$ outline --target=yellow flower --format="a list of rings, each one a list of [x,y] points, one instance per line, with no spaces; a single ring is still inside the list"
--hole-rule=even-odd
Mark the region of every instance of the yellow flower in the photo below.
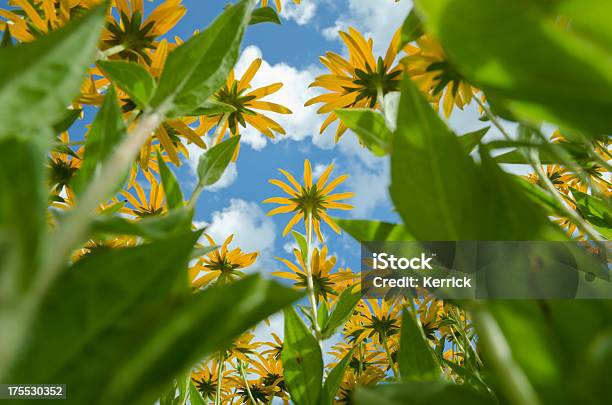
[[[232,250],[228,247],[232,240],[234,235],[232,233],[224,242],[221,248],[211,251],[205,256],[201,257],[197,263],[189,271],[189,278],[193,287],[198,288],[205,286],[216,280],[220,284],[234,281],[245,274],[240,270],[253,264],[257,258],[258,252],[248,253],[243,252],[239,247]],[[211,245],[216,245],[214,239],[208,235],[205,235]],[[198,277],[201,271],[205,273],[202,277]]]
[[[191,378],[196,388],[206,402],[211,402],[215,399],[219,377],[218,376],[219,362],[217,358],[213,359],[213,360],[199,366],[191,372]],[[227,383],[232,380],[227,379],[231,374],[231,370],[228,370],[222,373],[223,380],[221,388],[221,395],[225,400],[231,393],[232,385]]]
[[[145,172],[144,176],[150,185],[148,197],[140,183],[134,181],[133,186],[136,195],[123,189],[121,193],[126,199],[127,205],[121,208],[121,212],[131,215],[137,218],[142,218],[150,216],[160,215],[166,213],[167,209],[165,203],[165,194],[162,186],[152,174]]]
[[[230,360],[240,360],[246,364],[250,363],[249,355],[253,355],[256,351],[262,344],[258,342],[253,342],[254,334],[248,332],[245,333],[235,340],[232,343],[226,352],[227,358]]]
[[[81,148],[75,152],[68,146],[70,139],[68,132],[63,132],[58,139],[61,149],[56,149],[50,153],[49,166],[50,171],[49,182],[51,187],[51,191],[57,201],[64,200],[61,202],[74,202],[74,195],[70,183],[75,177],[81,165],[81,157],[84,150]],[[66,198],[59,196],[63,191],[65,194]]]
[[[260,376],[259,382],[268,392],[272,393],[276,396],[284,399],[288,399],[287,388],[285,383],[282,363],[280,359],[272,356],[264,357],[261,354],[257,353],[255,360],[250,363],[249,371]]]
[[[280,0],[274,0],[274,1],[276,8],[279,12],[282,11],[282,1]],[[261,0],[261,7],[267,7],[269,2],[269,0]],[[300,4],[301,0],[294,0],[292,1],[296,4]]]
[[[429,95],[431,101],[437,109],[442,99],[444,115],[449,117],[455,105],[461,109],[466,105],[470,103],[477,90],[470,85],[452,66],[440,44],[430,36],[424,35],[416,40],[416,45],[408,44],[402,49],[409,55],[400,60],[406,69],[407,73],[423,92]]]
[[[285,131],[280,124],[258,111],[269,111],[281,114],[292,114],[291,110],[279,104],[261,100],[265,97],[278,91],[284,85],[280,83],[274,83],[251,91],[250,83],[261,66],[262,60],[258,57],[250,65],[240,79],[236,79],[233,69],[229,74],[225,84],[215,95],[215,99],[226,104],[233,106],[236,110],[230,113],[213,116],[204,116],[200,118],[200,126],[197,131],[200,135],[206,133],[215,125],[220,126],[216,132],[216,138],[212,141],[215,145],[221,142],[228,127],[232,136],[239,134],[239,125],[245,128],[249,124],[266,136],[272,139],[275,137],[274,132],[284,135]],[[234,161],[238,153],[238,148],[234,156]]]
[[[399,316],[401,309],[400,305],[396,305],[385,300],[374,299],[361,301],[356,307],[359,313],[357,320],[361,323],[361,328],[356,331],[356,336],[359,341],[370,337],[376,344],[384,345],[385,340],[399,333],[400,323],[400,318]]]
[[[379,97],[398,89],[402,72],[401,66],[394,63],[400,38],[400,30],[396,32],[388,48],[384,58],[380,57],[376,60],[373,51],[373,39],[366,40],[358,31],[351,27],[348,32],[340,32],[341,38],[347,47],[349,54],[349,61],[334,52],[327,52],[325,56],[320,57],[320,61],[329,69],[330,73],[318,77],[309,87],[320,87],[330,92],[315,97],[309,100],[304,105],[308,106],[317,103],[325,103],[317,112],[322,114],[330,113],[320,128],[321,134],[333,122],[338,119],[334,110],[344,108],[376,108],[380,102]],[[337,142],[347,128],[339,122],[335,138]]]
[[[143,0],[114,0],[113,5],[119,16],[118,22],[110,12],[107,19],[107,25],[102,35],[102,49],[105,50],[116,47],[120,50],[113,57],[135,61],[140,61],[150,65],[151,59],[147,50],[157,48],[156,38],[168,32],[186,14],[186,8],[181,4],[181,0],[167,0],[160,4],[143,22],[144,14],[144,5]]]
[[[380,381],[385,378],[385,373],[377,367],[371,367],[360,373],[357,373],[350,369],[346,372],[341,383],[338,394],[337,404],[353,404],[354,402],[353,396],[354,390],[357,386],[371,386],[376,384]]]
[[[324,245],[321,249],[315,248],[312,253],[312,259],[310,263],[312,277],[315,296],[318,300],[320,296],[326,301],[333,296],[337,296],[339,292],[338,286],[339,282],[349,279],[353,279],[357,276],[353,273],[341,272],[331,273],[336,261],[335,257],[327,257],[328,252],[328,248]],[[273,272],[276,276],[294,281],[294,285],[301,288],[307,288],[307,271],[304,259],[299,249],[294,249],[294,253],[298,265],[288,260],[281,258],[276,258],[288,266],[291,272]]]
[[[342,175],[327,183],[333,168],[333,163],[328,166],[315,184],[313,184],[312,173],[310,162],[307,158],[304,162],[303,186],[287,171],[280,169],[278,170],[286,177],[290,184],[273,178],[270,183],[279,187],[289,195],[289,197],[277,197],[266,199],[263,203],[270,203],[281,204],[281,206],[270,211],[268,215],[274,215],[282,213],[295,213],[283,231],[283,235],[287,234],[297,222],[303,219],[307,227],[309,217],[320,241],[324,241],[320,229],[320,220],[326,222],[335,232],[340,233],[340,229],[325,211],[329,209],[351,210],[353,206],[337,201],[351,198],[354,194],[349,192],[343,193],[329,194],[340,184],[347,179],[348,175]]]
[[[19,8],[11,10],[0,9],[0,15],[5,21],[0,20],[0,30],[9,30],[11,36],[22,42],[29,42],[33,41],[37,38],[65,25],[73,18],[82,14],[87,10],[100,3],[103,0],[8,0],[10,5]]]
[[[262,354],[268,356],[268,355],[278,359],[280,358],[283,346],[283,342],[276,333],[271,333],[274,342],[264,342],[263,345],[271,348],[266,350],[262,351]]]

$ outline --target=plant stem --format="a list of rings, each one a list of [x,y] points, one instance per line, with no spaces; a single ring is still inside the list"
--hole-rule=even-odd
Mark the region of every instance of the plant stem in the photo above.
[[[312,218],[312,213],[308,212],[306,220],[306,231],[307,253],[305,260],[305,264],[307,275],[307,286],[312,315],[313,325],[313,329],[315,332],[315,337],[321,346],[321,330],[318,321],[318,314],[312,272],[311,264],[312,248],[312,229],[313,225]]]
[[[518,364],[514,361],[510,347],[496,321],[493,316],[483,303],[476,302],[471,311],[477,326],[479,326],[480,338],[483,345],[488,352],[491,365],[494,371],[500,376],[499,381],[501,387],[511,404],[518,405],[537,405],[540,403],[537,395],[523,371]]]
[[[217,383],[215,401],[215,405],[221,405],[222,401],[221,400],[221,393],[223,380],[224,364],[224,352],[222,351],[220,352],[219,353],[218,365],[217,378]]]
[[[125,45],[121,44],[120,44],[107,49],[103,51],[98,51],[98,55],[97,59],[102,60],[104,60],[111,56],[112,56],[126,50],[126,49]]]
[[[250,389],[243,363],[240,359],[237,359],[240,373],[245,385],[248,396],[253,405],[257,405],[257,403],[254,398]]]
[[[191,197],[189,199],[187,206],[192,209],[194,208],[200,195],[206,186],[199,181],[192,193]],[[218,137],[222,135],[222,131],[226,123],[228,118],[228,114],[226,112],[220,119],[211,140],[211,144],[215,142]]]
[[[597,232],[587,223],[579,215],[575,210],[571,208],[561,196],[550,180],[543,171],[541,164],[537,163],[520,148],[517,149],[537,174],[548,191],[561,207],[564,214],[570,219],[587,235],[593,240],[600,240],[601,238]],[[487,116],[507,140],[512,141],[512,138],[498,120],[497,118],[483,102],[476,96],[475,99]]]
[[[397,379],[399,376],[399,374],[396,368],[395,362],[393,360],[390,352],[385,334],[382,334],[381,338],[383,346],[387,356],[387,359],[391,368],[393,372],[394,377]]]

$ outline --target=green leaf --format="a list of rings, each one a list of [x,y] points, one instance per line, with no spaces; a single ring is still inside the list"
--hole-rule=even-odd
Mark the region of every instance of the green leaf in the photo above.
[[[193,381],[190,381],[189,386],[189,398],[191,405],[206,405],[205,401],[204,400],[194,384]]]
[[[46,153],[44,141],[48,133],[43,133],[37,138],[0,138],[0,187],[3,191],[0,195],[0,276],[3,285],[0,289],[0,296],[7,305],[14,298],[21,296],[28,288],[39,266],[44,246],[44,237],[46,232],[47,192],[45,188],[45,161]]]
[[[163,187],[169,209],[170,210],[174,210],[184,206],[184,198],[179,184],[173,172],[167,166],[158,149],[157,154],[157,159]]]
[[[585,219],[591,223],[602,236],[609,240],[612,239],[612,211],[610,202],[595,196],[586,194],[572,188],[571,191],[574,197],[578,211]]]
[[[361,290],[353,291],[353,288],[346,288],[340,295],[336,304],[331,311],[329,318],[321,332],[324,338],[328,338],[334,335],[337,329],[345,323],[352,313],[355,306],[360,300],[362,295]]]
[[[371,404],[384,405],[398,405],[402,404],[421,405],[442,404],[446,403],[455,405],[476,405],[493,404],[497,403],[493,399],[467,387],[439,380],[437,381],[412,381],[400,383],[382,384],[373,388],[357,387],[355,394],[355,403],[358,405],[367,405]]]
[[[145,110],[148,106],[149,101],[154,93],[156,87],[155,80],[147,70],[139,64],[127,61],[98,61],[97,64],[104,73],[112,82],[129,96],[141,110]]]
[[[516,240],[536,238],[547,239],[555,235],[544,211],[524,196],[508,174],[504,173],[492,160],[485,149],[480,149],[481,165],[477,166],[466,151],[458,137],[449,130],[421,93],[408,78],[403,81],[397,130],[394,135],[391,162],[391,197],[409,232],[420,240]]]
[[[240,45],[245,29],[249,22],[254,2],[249,0],[243,0],[238,3],[230,6],[206,29],[202,33],[197,34],[170,53],[159,81],[158,88],[151,101],[152,107],[171,107],[167,114],[171,117],[185,116],[205,103],[224,82],[237,59]]]
[[[320,330],[324,329],[326,323],[328,322],[329,316],[327,305],[325,302],[321,302],[318,307],[317,312],[317,319]]]
[[[93,221],[91,227],[91,233],[94,235],[128,235],[139,236],[151,240],[158,240],[167,238],[178,233],[184,233],[186,229],[190,228],[193,217],[193,210],[186,207],[181,207],[163,216],[155,216],[132,221],[119,216],[97,216]]]
[[[442,373],[434,354],[427,341],[420,325],[408,311],[404,310],[402,316],[402,320],[400,340],[399,365],[402,380],[433,380],[441,378]]]
[[[338,218],[334,218],[334,222],[355,239],[362,242],[375,241],[412,241],[414,239],[405,228],[402,224],[396,224],[384,222],[365,220],[350,220]]]
[[[99,176],[103,165],[110,156],[119,142],[126,134],[126,128],[121,109],[118,104],[117,100],[117,96],[113,86],[110,86],[105,96],[104,101],[95,118],[87,135],[82,165],[76,177],[73,185],[77,193],[81,193],[89,183]]]
[[[308,329],[293,307],[287,307],[284,312],[284,345],[281,353],[284,370],[284,376],[291,399],[297,405],[316,405],[322,388],[323,363],[321,350],[317,341]]]
[[[401,30],[401,36],[400,43],[398,49],[402,49],[405,45],[417,39],[424,34],[423,25],[422,21],[416,13],[414,7],[408,15],[404,21]]]
[[[0,48],[0,106],[0,137],[9,135],[13,136],[20,131],[47,128],[61,120],[65,113],[66,106],[78,95],[81,83],[87,68],[94,58],[104,21],[105,4],[94,8],[83,17],[75,20],[63,28],[55,30],[35,41],[12,47]]]
[[[269,7],[261,7],[256,9],[252,12],[251,19],[248,25],[256,25],[256,24],[268,22],[281,25],[281,22],[277,13],[273,8]]]
[[[168,296],[170,286],[177,278],[178,272],[183,272],[187,283],[186,269],[187,258],[200,233],[192,233],[137,247],[96,251],[78,261],[55,282],[45,299],[34,330],[18,365],[12,373],[12,381],[51,381],[73,370],[77,371],[83,368],[92,346],[105,345],[105,336],[110,334],[128,318],[152,303]],[[76,394],[76,390],[71,392],[71,397]]]
[[[201,155],[199,160],[197,169],[200,186],[206,186],[214,184],[220,179],[231,160],[234,153],[239,144],[240,136],[233,136],[211,148]]]
[[[77,109],[70,109],[66,109],[62,118],[58,121],[53,124],[53,130],[55,134],[59,134],[68,130],[76,120],[78,118],[79,118],[83,110],[79,108]]]
[[[458,71],[487,95],[515,115],[527,121],[547,121],[566,127],[577,128],[596,133],[612,133],[612,116],[609,112],[612,108],[612,31],[598,11],[608,16],[612,9],[607,2],[591,0],[586,3],[575,0],[550,2],[546,0],[528,1],[501,0],[493,2],[486,0],[418,0],[416,4],[431,33],[437,37]]]
[[[490,128],[491,127],[487,126],[478,130],[464,134],[464,135],[459,136],[459,140],[462,145],[467,153],[472,153],[478,144],[479,144]]]
[[[323,385],[320,401],[319,400],[320,405],[330,405],[334,403],[334,399],[340,386],[347,367],[353,357],[354,349],[351,349],[335,367],[329,373]]]
[[[0,43],[0,48],[5,48],[12,47],[14,46],[12,38],[10,31],[10,25],[6,24],[4,26],[4,33],[2,37],[2,39]]]
[[[369,109],[340,109],[335,111],[341,121],[350,129],[358,135],[362,143],[377,156],[383,156],[389,153],[392,134],[386,126],[385,119],[382,115]]]
[[[190,116],[209,116],[220,115],[226,113],[231,113],[237,110],[235,107],[231,105],[214,100],[209,100],[204,103],[188,114]]]
[[[302,258],[306,258],[308,254],[308,247],[307,242],[305,236],[300,233],[296,231],[292,230],[291,232],[300,250],[302,257]]]

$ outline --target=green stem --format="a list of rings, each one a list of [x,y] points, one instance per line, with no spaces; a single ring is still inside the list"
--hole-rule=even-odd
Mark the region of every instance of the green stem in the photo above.
[[[396,369],[396,365],[392,358],[385,334],[382,334],[381,338],[383,346],[387,356],[387,359],[391,368],[393,372],[393,374],[396,379],[399,377],[399,373]]]
[[[311,265],[312,247],[312,230],[313,224],[312,217],[312,213],[307,213],[306,226],[306,231],[307,253],[305,260],[305,264],[307,275],[307,283],[308,295],[311,307],[313,325],[313,329],[315,332],[315,336],[321,346],[321,330],[318,321],[318,315],[316,299],[314,288],[313,278]]]
[[[488,358],[493,369],[501,378],[498,379],[502,389],[511,404],[518,405],[539,405],[539,400],[536,393],[524,372],[517,363],[513,360],[511,349],[494,317],[483,303],[476,302],[472,309],[474,320],[479,328],[479,334],[480,340],[489,354]]]
[[[99,51],[97,59],[101,60],[105,60],[109,57],[119,53],[122,52],[127,49],[125,45],[121,44],[120,44],[107,49],[103,51]]]
[[[240,373],[245,385],[248,396],[253,405],[257,405],[257,403],[254,398],[250,389],[243,363],[240,359],[237,359]]]
[[[191,209],[195,208],[195,206],[200,195],[206,186],[199,181],[192,193],[191,197],[189,199],[187,206]],[[220,136],[222,131],[229,116],[226,112],[220,119],[213,135],[211,144],[216,140],[218,136]]]
[[[519,148],[518,151],[529,164],[538,175],[544,185],[551,195],[557,202],[560,206],[564,214],[570,219],[587,235],[593,240],[600,240],[601,238],[597,232],[587,223],[579,215],[575,210],[571,208],[561,196],[558,190],[554,186],[543,170],[541,164],[533,160],[523,149]],[[512,141],[513,139],[497,119],[497,118],[483,102],[477,97],[474,98],[487,116],[507,140]]]
[[[223,380],[224,364],[224,353],[222,350],[220,353],[219,351],[218,367],[218,371],[216,392],[215,401],[215,405],[221,405],[222,401],[221,400],[221,393]]]

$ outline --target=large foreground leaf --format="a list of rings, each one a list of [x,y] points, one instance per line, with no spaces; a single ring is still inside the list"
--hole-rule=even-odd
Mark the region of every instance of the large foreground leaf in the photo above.
[[[486,150],[480,149],[482,163],[479,167],[471,158],[458,137],[450,131],[411,81],[406,78],[402,85],[402,92],[396,132],[394,136],[391,160],[391,196],[410,234],[421,240],[515,240],[537,238],[549,238],[555,235],[543,210],[526,197],[508,174],[504,173],[491,159]]]
[[[399,364],[402,379],[407,380],[434,380],[441,377],[441,370],[437,362],[433,352],[428,343],[419,324],[409,312],[404,309],[402,317],[402,321],[400,341]]]
[[[584,2],[575,0],[559,1],[540,0],[532,1],[498,0],[418,0],[417,6],[429,30],[439,39],[460,72],[471,82],[485,91],[488,96],[516,115],[529,120],[542,120],[594,132],[612,133],[612,30],[605,16],[612,13],[610,2],[594,0]]]
[[[65,114],[66,107],[78,93],[87,67],[93,60],[102,27],[104,23],[104,6],[99,6],[94,8],[84,16],[72,22],[65,27],[55,31],[33,42],[13,47],[0,48],[0,132],[0,136],[15,135],[20,131],[49,127],[59,121]]]

